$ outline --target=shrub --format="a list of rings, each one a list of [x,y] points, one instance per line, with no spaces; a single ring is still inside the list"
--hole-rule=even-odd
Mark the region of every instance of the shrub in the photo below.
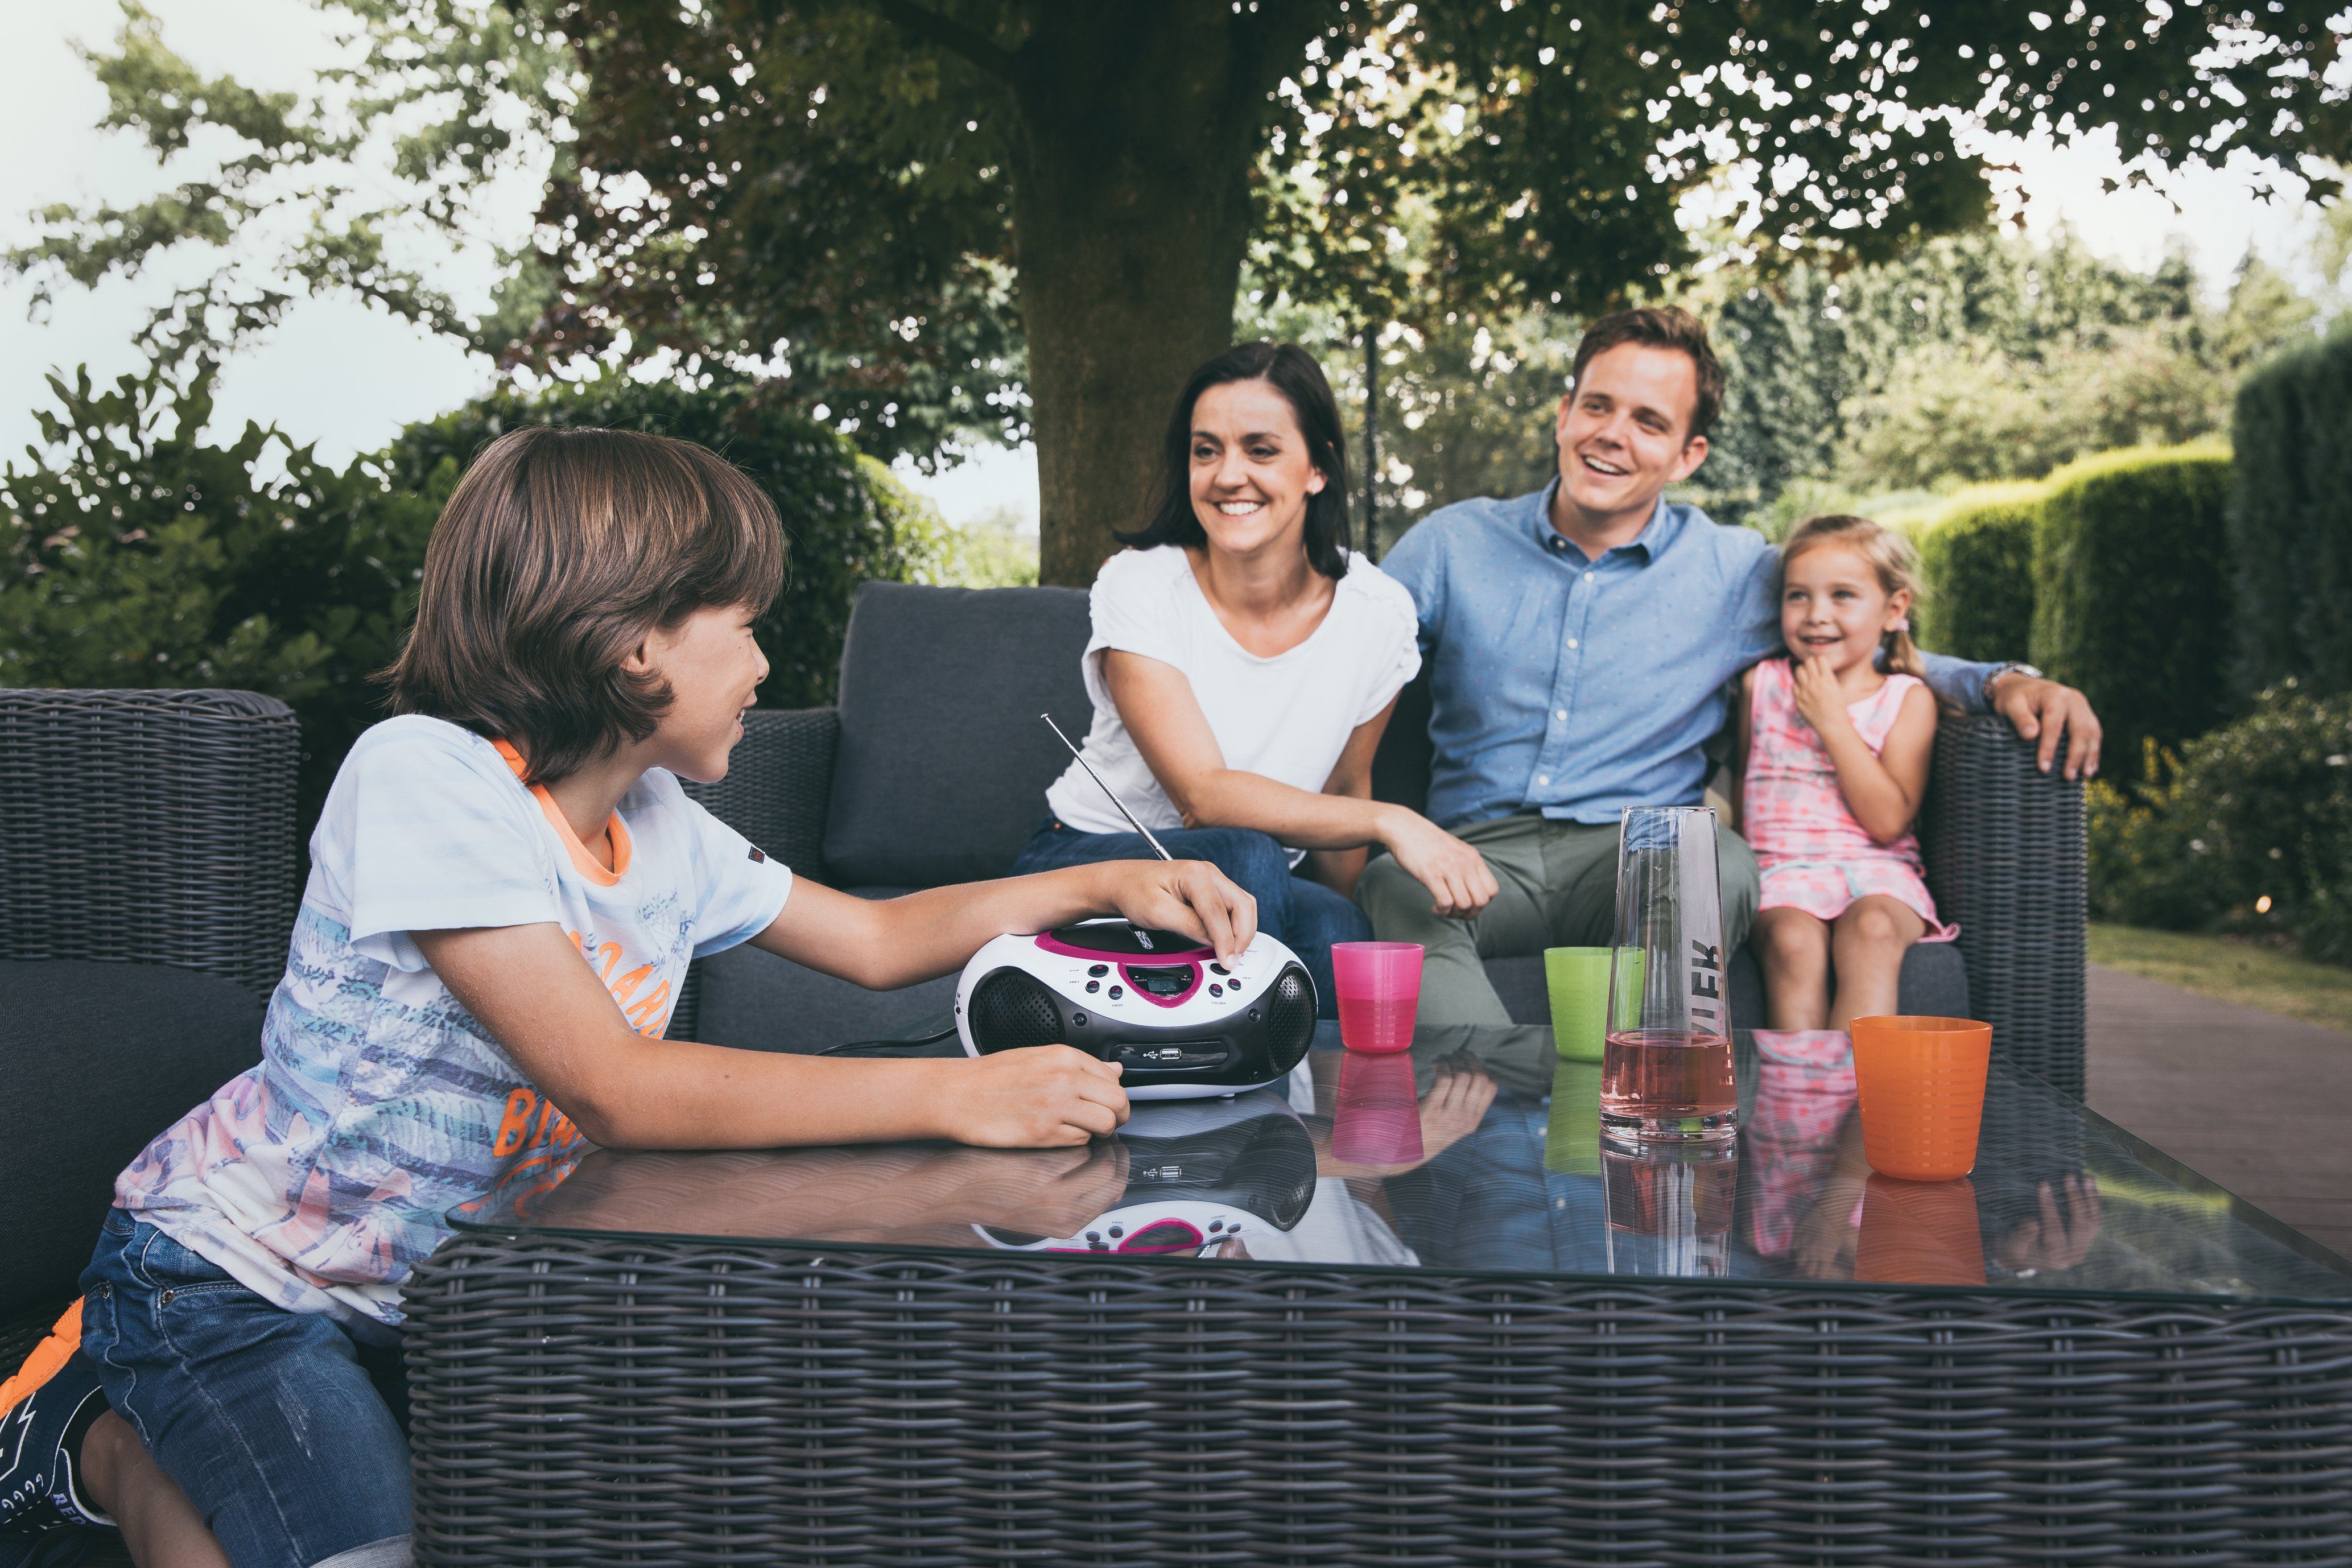
[[[2104,784],[2095,786],[2090,837],[2093,906],[2099,916],[2128,923],[2168,927],[2286,932],[2311,956],[2334,963],[2352,962],[2352,695],[2318,699],[2290,687],[2259,695],[2250,716],[2190,743],[2175,766],[2151,754],[2150,778],[2128,794]]]
[[[1925,589],[1918,620],[1924,646],[1954,657],[1986,661],[2023,658],[2030,645],[2034,603],[2032,549],[2042,491],[2037,487],[1988,487],[1985,494],[1960,497],[1918,531]]]
[[[2236,468],[2228,513],[2235,564],[2239,628],[2233,673],[2242,694],[2293,678],[2305,689],[2324,694],[2352,691],[2352,327],[2324,342],[2273,358],[2247,376],[2238,394],[2235,419]]]
[[[86,376],[51,382],[58,407],[40,415],[47,448],[26,468],[0,469],[0,685],[71,687],[241,687],[287,700],[300,719],[303,753],[299,797],[305,836],[350,743],[385,712],[377,674],[392,661],[410,616],[429,531],[466,461],[500,430],[532,422],[661,430],[720,449],[752,474],[776,500],[791,540],[788,587],[758,631],[773,667],[760,699],[772,707],[824,703],[834,697],[851,594],[867,577],[929,580],[947,559],[944,525],[881,466],[828,431],[762,405],[748,386],[701,391],[623,382],[530,401],[503,393],[406,431],[388,451],[333,470],[277,432],[252,426],[226,445],[205,440],[213,371],[200,364],[182,388],[159,368],[98,393]]]
[[[504,391],[405,431],[386,456],[396,483],[421,487],[455,472],[497,435],[521,426],[599,426],[661,433],[711,447],[745,470],[767,491],[780,510],[788,542],[786,586],[756,631],[772,668],[759,695],[761,706],[789,708],[821,705],[833,700],[852,595],[864,581],[937,581],[950,566],[951,542],[933,509],[904,488],[877,459],[860,457],[846,439],[761,397],[756,383],[726,381],[702,390],[616,377],[528,397]]]
[[[2231,458],[2218,446],[2110,452],[2053,474],[2034,532],[2032,658],[2053,677],[2084,689],[2097,711],[2116,755],[2136,756],[2148,739],[2170,748],[2215,726],[2229,710],[2231,587],[2224,514],[2230,482]]]

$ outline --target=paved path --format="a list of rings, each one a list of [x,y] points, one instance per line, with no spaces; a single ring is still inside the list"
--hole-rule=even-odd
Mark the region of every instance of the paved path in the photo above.
[[[2218,1001],[2114,970],[2089,968],[2088,1089],[2093,1109],[2340,1254],[2352,1258],[2352,1035]]]

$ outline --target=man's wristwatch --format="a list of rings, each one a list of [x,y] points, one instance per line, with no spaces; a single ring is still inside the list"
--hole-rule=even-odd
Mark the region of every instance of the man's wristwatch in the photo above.
[[[1989,672],[1980,687],[1980,698],[1987,710],[1990,711],[1993,707],[1993,689],[1999,680],[2006,675],[2017,674],[2038,679],[2046,678],[2042,670],[2028,663],[2012,661],[2000,664]]]

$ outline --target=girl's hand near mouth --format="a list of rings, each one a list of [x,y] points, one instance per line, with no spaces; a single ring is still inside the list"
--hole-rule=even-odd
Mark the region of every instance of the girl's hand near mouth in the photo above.
[[[1793,700],[1800,713],[1826,741],[1841,728],[1852,729],[1852,719],[1847,710],[1847,699],[1839,679],[1825,654],[1816,653],[1792,661]]]

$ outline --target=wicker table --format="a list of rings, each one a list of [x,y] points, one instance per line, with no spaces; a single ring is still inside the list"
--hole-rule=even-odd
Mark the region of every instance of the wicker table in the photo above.
[[[416,1274],[407,1301],[421,1563],[1229,1564],[2326,1563],[2352,1562],[2352,1268],[2046,1087],[1996,1062],[1975,1179],[1930,1188],[1865,1180],[1853,1170],[1850,1078],[1805,1040],[1741,1041],[1742,1133],[1725,1149],[1615,1152],[1595,1142],[1595,1068],[1556,1062],[1545,1030],[1426,1030],[1409,1059],[1315,1053],[1285,1095],[1141,1110],[1120,1139],[1075,1152],[1001,1153],[925,1146],[693,1156],[596,1153],[498,1194]]]

